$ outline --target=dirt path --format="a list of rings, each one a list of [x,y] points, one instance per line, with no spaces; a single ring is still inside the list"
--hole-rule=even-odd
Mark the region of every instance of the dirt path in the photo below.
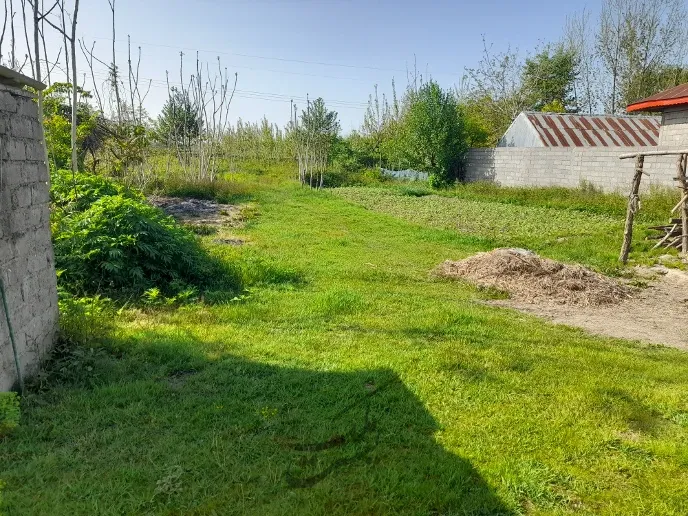
[[[639,275],[648,278],[649,286],[635,293],[632,298],[613,305],[597,306],[573,306],[545,302],[531,303],[515,300],[502,300],[489,303],[512,308],[546,318],[553,322],[582,328],[594,334],[646,342],[674,347],[688,351],[688,328],[686,322],[688,311],[688,273],[662,267],[638,269]]]

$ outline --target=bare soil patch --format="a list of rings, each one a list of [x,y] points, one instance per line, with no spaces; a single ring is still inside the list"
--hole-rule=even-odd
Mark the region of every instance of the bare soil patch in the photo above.
[[[688,274],[682,271],[660,267],[642,270],[656,273],[649,286],[634,293],[632,297],[614,305],[591,307],[580,307],[549,303],[532,304],[516,300],[502,300],[489,303],[508,307],[543,317],[556,323],[579,327],[595,334],[674,347],[688,351],[688,330],[685,320],[688,309]]]
[[[461,278],[482,286],[497,288],[510,294],[510,299],[487,301],[488,304],[511,308],[545,318],[555,323],[582,328],[593,334],[679,348],[688,351],[688,326],[684,323],[688,308],[688,273],[660,266],[635,268],[636,275],[649,283],[646,288],[635,288],[581,267],[565,265],[542,258],[523,250],[498,249],[489,253],[482,253],[459,262],[446,262],[439,267],[438,273],[443,276]]]
[[[148,201],[176,219],[180,222],[187,224],[201,226],[222,226],[237,227],[241,225],[243,221],[242,210],[239,206],[219,203],[209,200],[160,196],[149,196]]]
[[[436,271],[439,276],[454,278],[461,278],[482,287],[495,288],[509,293],[512,299],[531,303],[535,303],[543,300],[567,305],[594,306],[617,303],[631,296],[631,288],[612,279],[578,265],[568,265],[541,257],[530,251],[522,249],[503,248],[484,253],[480,253],[460,261],[445,261]]]

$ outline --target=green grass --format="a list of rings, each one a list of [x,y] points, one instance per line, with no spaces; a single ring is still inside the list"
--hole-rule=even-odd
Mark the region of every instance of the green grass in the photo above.
[[[619,195],[558,188],[511,189],[479,184],[461,186],[449,191],[433,192],[416,187],[384,188],[340,188],[332,191],[337,195],[371,210],[388,214],[420,225],[454,230],[460,233],[486,239],[493,247],[508,246],[524,247],[553,258],[571,262],[580,262],[609,273],[619,272],[618,257],[621,245],[625,215],[625,200]],[[660,224],[668,222],[670,210],[677,201],[664,191],[657,191],[644,197],[643,205],[635,227],[632,260],[644,262],[667,252],[663,250],[649,252],[654,242],[644,238],[652,232],[646,229],[649,223]]]
[[[474,183],[462,183],[450,189],[436,191],[442,195],[470,200],[505,203],[520,206],[534,206],[570,210],[603,215],[624,219],[626,214],[628,192],[614,193],[601,191],[589,183],[583,182],[579,188],[549,187],[502,187],[492,182],[478,182]],[[675,189],[664,187],[652,187],[648,190],[641,193],[642,208],[637,215],[638,222],[662,220],[668,219],[670,211],[680,198]]]
[[[431,215],[405,215],[405,210],[428,210],[438,216],[449,206],[461,213],[458,200],[398,196],[425,204],[407,204],[398,214],[384,191],[348,190],[350,199],[399,216],[376,213],[327,192],[314,192],[288,185],[254,191],[260,214],[238,234],[251,243],[239,248],[214,248],[214,252],[239,263],[255,285],[243,298],[221,306],[189,305],[176,310],[123,313],[104,353],[86,363],[93,369],[92,382],[60,382],[23,400],[21,426],[0,444],[0,475],[7,514],[603,514],[682,515],[688,513],[688,355],[674,350],[588,336],[582,331],[549,324],[527,315],[478,303],[485,295],[463,284],[433,279],[428,273],[439,262],[491,248],[500,239],[498,220],[520,239],[556,241],[567,224],[543,208],[501,212],[498,204],[472,208],[461,221],[475,229],[478,215],[491,230],[459,233],[448,223],[436,228]],[[579,214],[574,218],[581,243],[588,231],[613,238],[613,219]],[[550,254],[574,252],[552,245]],[[605,249],[594,259],[605,264]]]

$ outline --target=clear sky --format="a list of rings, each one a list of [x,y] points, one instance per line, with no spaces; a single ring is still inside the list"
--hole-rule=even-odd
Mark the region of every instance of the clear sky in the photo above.
[[[217,55],[231,73],[238,72],[238,92],[231,110],[231,119],[257,120],[266,115],[270,121],[283,125],[289,120],[290,98],[303,108],[305,96],[323,97],[329,106],[338,111],[344,133],[360,126],[369,94],[377,83],[382,91],[389,92],[392,78],[396,78],[397,90],[402,91],[406,84],[406,69],[413,66],[415,56],[419,70],[424,76],[429,73],[446,88],[459,84],[466,67],[475,66],[480,58],[483,36],[499,51],[511,46],[527,52],[542,42],[556,41],[561,36],[567,15],[586,8],[596,15],[601,0],[573,0],[551,3],[540,0],[422,1],[358,0],[116,0],[117,38],[117,57],[120,67],[126,67],[127,34],[131,36],[133,48],[142,47],[141,77],[155,79],[146,108],[156,117],[166,97],[165,73],[168,69],[174,83],[179,81],[179,51],[185,51],[185,76],[189,76],[195,66],[195,52],[200,49],[200,59],[216,66]],[[96,55],[109,62],[110,12],[107,0],[82,0],[77,33],[88,42],[96,40]]]

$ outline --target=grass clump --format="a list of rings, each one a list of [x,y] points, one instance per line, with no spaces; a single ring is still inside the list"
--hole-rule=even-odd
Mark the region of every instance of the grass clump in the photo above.
[[[20,418],[20,409],[18,396],[13,392],[4,392],[0,394],[0,439],[8,435],[18,426]]]
[[[167,179],[155,189],[156,193],[162,194],[173,197],[177,197],[210,200],[223,204],[228,204],[240,202],[244,202],[251,199],[251,191],[245,183],[236,181],[232,181],[222,178],[213,180],[207,179],[190,179],[179,177],[172,177]]]
[[[60,286],[58,292],[58,302],[60,315],[59,334],[59,340],[65,343],[76,345],[98,342],[110,335],[114,327],[115,308],[113,303],[110,299],[99,296],[91,297],[76,297]]]

